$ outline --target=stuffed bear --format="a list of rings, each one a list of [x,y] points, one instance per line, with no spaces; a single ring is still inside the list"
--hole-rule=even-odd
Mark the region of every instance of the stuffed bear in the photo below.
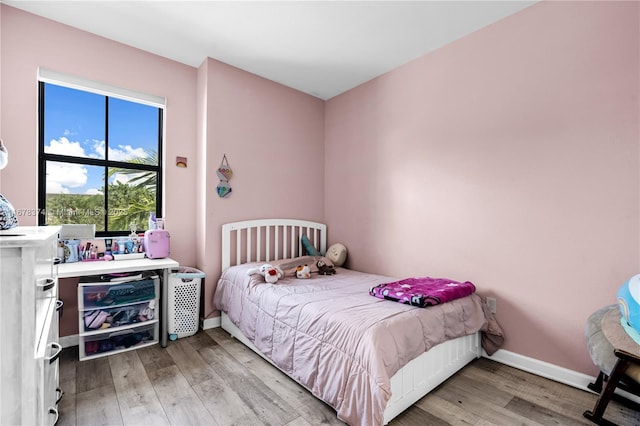
[[[311,278],[311,269],[306,263],[305,265],[301,265],[297,266],[296,271],[296,277],[302,279],[306,279]]]
[[[259,274],[265,277],[265,282],[273,284],[277,283],[278,279],[283,277],[284,273],[280,267],[269,264],[264,264],[258,268],[252,268],[247,271],[247,275]]]
[[[323,260],[321,259],[317,261],[318,273],[321,275],[331,275],[336,273],[335,267],[332,265],[328,264]]]

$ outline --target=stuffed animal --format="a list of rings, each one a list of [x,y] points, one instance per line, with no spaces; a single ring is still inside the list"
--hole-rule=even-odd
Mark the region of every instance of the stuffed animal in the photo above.
[[[283,277],[284,273],[280,267],[269,264],[264,264],[258,268],[252,268],[247,271],[247,275],[261,274],[265,278],[265,282],[273,284],[277,283],[278,279]]]
[[[302,279],[306,279],[311,278],[311,271],[310,267],[306,264],[305,265],[301,265],[297,266],[296,271],[296,277]]]
[[[341,266],[345,263],[347,256],[347,248],[343,244],[339,243],[335,243],[328,248],[326,253],[326,257],[333,262],[334,266]]]
[[[335,267],[332,265],[328,264],[323,260],[321,259],[317,261],[318,273],[321,275],[331,275],[336,273]]]

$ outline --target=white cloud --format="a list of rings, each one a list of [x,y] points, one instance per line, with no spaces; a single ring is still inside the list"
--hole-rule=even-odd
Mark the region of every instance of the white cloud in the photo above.
[[[118,145],[118,148],[109,148],[109,160],[126,162],[138,158],[146,158],[149,156],[143,148],[134,148],[129,145]],[[94,144],[93,148],[100,158],[105,158],[105,141],[94,140]]]
[[[111,178],[111,183],[116,183],[127,184],[130,179],[130,177],[124,174],[116,173]]]
[[[79,141],[70,141],[67,137],[63,136],[58,139],[52,139],[45,147],[45,152],[55,154],[74,156],[78,157],[105,158],[105,140],[92,140],[93,145],[92,147],[94,152],[87,154]],[[146,158],[150,155],[142,148],[134,148],[129,145],[118,145],[118,148],[109,148],[109,160],[126,162],[138,158]],[[65,135],[72,134],[65,130]]]
[[[144,174],[145,173],[133,173],[129,174],[117,173],[112,176],[111,181],[113,183],[129,184],[130,181]]]
[[[74,142],[70,141],[65,137],[61,137],[57,140],[54,139],[50,141],[48,146],[45,144],[45,153],[68,155],[80,157],[87,157],[86,153],[82,147],[79,142]]]
[[[88,171],[87,166],[78,164],[47,162],[47,193],[66,194],[71,193],[73,189],[81,188],[88,183]],[[45,152],[54,154],[67,155],[88,158],[105,158],[105,140],[92,140],[92,152],[86,153],[80,142],[71,141],[65,136],[56,139],[52,139],[45,148]],[[116,149],[109,148],[109,160],[126,162],[138,158],[145,158],[149,155],[141,148],[134,148],[129,145],[119,145]],[[126,184],[141,174],[115,174],[110,181]],[[102,193],[101,189],[89,188],[82,193],[93,195]],[[68,130],[64,135],[71,134]]]
[[[46,188],[47,195],[48,194],[69,194],[70,192],[68,188],[66,188],[59,183],[57,182],[47,181]]]
[[[105,141],[103,140],[93,140],[93,149],[96,154],[96,158],[99,158],[104,159],[105,157]]]
[[[70,193],[70,188],[78,188],[84,186],[87,182],[87,170],[85,166],[77,164],[65,163],[57,163],[51,162],[47,164],[47,193]]]
[[[122,145],[118,145],[118,149],[109,148],[109,159],[117,161],[128,161],[137,158],[144,158],[148,157],[148,155],[143,148],[133,148],[129,145],[124,146]]]

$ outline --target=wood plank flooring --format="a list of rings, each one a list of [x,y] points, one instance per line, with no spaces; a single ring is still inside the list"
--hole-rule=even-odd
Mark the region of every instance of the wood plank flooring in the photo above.
[[[103,358],[79,362],[77,348],[67,348],[62,352],[60,370],[61,387],[65,394],[59,405],[60,416],[58,426],[129,425],[276,425],[289,426],[342,425],[332,408],[315,398],[306,390],[217,327],[170,343],[165,349],[157,345]],[[583,411],[593,407],[597,396],[483,358],[474,361],[392,421],[390,426],[446,425],[593,425],[581,416]],[[604,416],[621,426],[640,425],[640,414],[612,400]]]

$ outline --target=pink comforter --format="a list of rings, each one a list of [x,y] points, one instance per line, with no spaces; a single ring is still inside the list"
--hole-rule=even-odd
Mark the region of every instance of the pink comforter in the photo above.
[[[382,425],[384,409],[391,396],[390,377],[412,359],[443,341],[485,330],[500,331],[492,318],[487,319],[481,298],[476,294],[424,309],[374,298],[369,295],[369,288],[391,280],[386,277],[337,268],[337,275],[315,276],[307,280],[292,278],[281,279],[277,284],[266,284],[259,275],[247,276],[246,271],[257,264],[233,266],[222,273],[214,298],[214,306],[228,314],[229,318],[258,349],[288,375],[311,391],[316,396],[336,409],[338,418],[352,425]]]

